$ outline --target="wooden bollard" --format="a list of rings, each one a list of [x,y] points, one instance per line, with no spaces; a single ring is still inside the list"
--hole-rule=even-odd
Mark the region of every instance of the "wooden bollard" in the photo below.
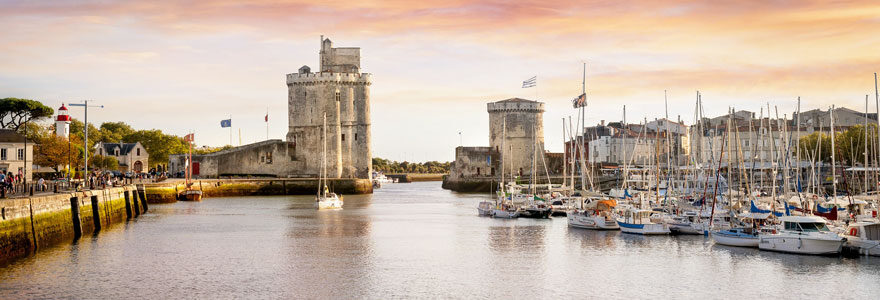
[[[131,219],[132,217],[132,209],[130,201],[130,195],[129,191],[125,190],[123,194],[124,194],[124,198],[126,213],[127,219]]]
[[[97,232],[101,230],[101,216],[99,212],[99,209],[98,204],[99,206],[98,198],[96,195],[92,195],[91,197],[92,211],[92,215],[94,223],[95,232]]]
[[[74,238],[77,239],[82,236],[82,231],[80,215],[80,208],[79,201],[78,197],[71,197],[70,199],[71,209],[72,221],[74,234]]]
[[[134,216],[137,217],[141,214],[140,206],[139,203],[138,199],[138,195],[135,190],[132,194],[132,201],[134,209]]]
[[[145,214],[148,210],[148,206],[145,193],[145,190],[138,190],[135,192],[139,193],[139,197],[141,201],[143,208]]]

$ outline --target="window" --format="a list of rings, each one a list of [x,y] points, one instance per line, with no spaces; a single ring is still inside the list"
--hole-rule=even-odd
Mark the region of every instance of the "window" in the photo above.
[[[140,148],[137,148],[136,151],[136,155],[138,156],[142,155],[141,154]]]
[[[99,149],[99,155],[103,155],[103,149]]]
[[[7,160],[7,149],[3,148],[4,149],[0,149],[0,160]]]
[[[118,149],[114,149],[114,154],[115,156],[119,156],[119,149],[117,148]]]
[[[338,90],[335,94],[335,98],[338,103],[340,100],[340,93]]]
[[[358,137],[358,135],[359,134],[355,133],[354,138],[355,141],[357,141]]]
[[[17,154],[17,159],[20,160],[24,160],[24,149],[18,149]]]
[[[271,164],[273,161],[272,156],[272,152],[267,152],[266,155],[266,162],[267,164]]]
[[[341,136],[341,140],[344,141],[345,141],[345,134],[342,134]]]
[[[477,176],[481,175],[481,168],[477,167],[479,168],[476,168],[476,175],[479,175]]]

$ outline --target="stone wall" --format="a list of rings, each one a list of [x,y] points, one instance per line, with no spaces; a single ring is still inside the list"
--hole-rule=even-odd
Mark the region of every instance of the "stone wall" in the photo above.
[[[317,193],[318,183],[316,179],[203,179],[194,181],[193,188],[201,190],[204,198],[213,197],[238,196],[283,195],[312,195]],[[150,203],[166,203],[176,201],[177,193],[185,188],[184,182],[178,182],[145,184],[146,199]],[[329,179],[327,185],[333,191],[340,194],[365,194],[372,193],[372,182],[368,179]]]
[[[100,190],[56,194],[26,198],[0,200],[0,265],[12,260],[61,242],[71,241],[82,235],[95,233],[111,225],[139,215],[146,211],[147,206],[146,201],[141,201],[142,197],[135,194],[134,185]]]

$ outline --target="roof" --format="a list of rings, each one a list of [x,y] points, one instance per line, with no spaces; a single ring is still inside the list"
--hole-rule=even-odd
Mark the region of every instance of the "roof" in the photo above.
[[[823,218],[816,216],[784,216],[779,218],[782,221],[798,223],[826,223],[826,222]]]
[[[119,155],[126,155],[130,153],[135,147],[138,143],[101,143],[96,145],[96,147],[102,146],[106,154],[114,153],[113,149],[119,148]]]
[[[539,101],[535,101],[521,98],[510,98],[504,100],[496,101],[496,103],[509,102],[525,102],[536,103]]]
[[[25,137],[11,129],[0,129],[0,142],[9,143],[21,143],[25,142]]]

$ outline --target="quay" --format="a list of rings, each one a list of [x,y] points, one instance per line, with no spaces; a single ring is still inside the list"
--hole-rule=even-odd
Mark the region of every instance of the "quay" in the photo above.
[[[316,178],[269,178],[265,179],[198,179],[193,181],[193,188],[201,190],[204,197],[249,196],[280,195],[311,195],[317,193],[318,185]],[[177,193],[185,189],[184,181],[177,179],[161,182],[144,184],[146,199],[148,203],[168,203],[177,201]],[[326,184],[332,191],[342,194],[368,194],[373,192],[372,182],[368,179],[346,178],[330,178]]]
[[[63,192],[8,199],[0,199],[0,265],[15,259],[26,256],[38,250],[63,242],[75,241],[85,234],[97,234],[101,229],[139,216],[149,210],[142,186],[135,184],[103,189]]]

